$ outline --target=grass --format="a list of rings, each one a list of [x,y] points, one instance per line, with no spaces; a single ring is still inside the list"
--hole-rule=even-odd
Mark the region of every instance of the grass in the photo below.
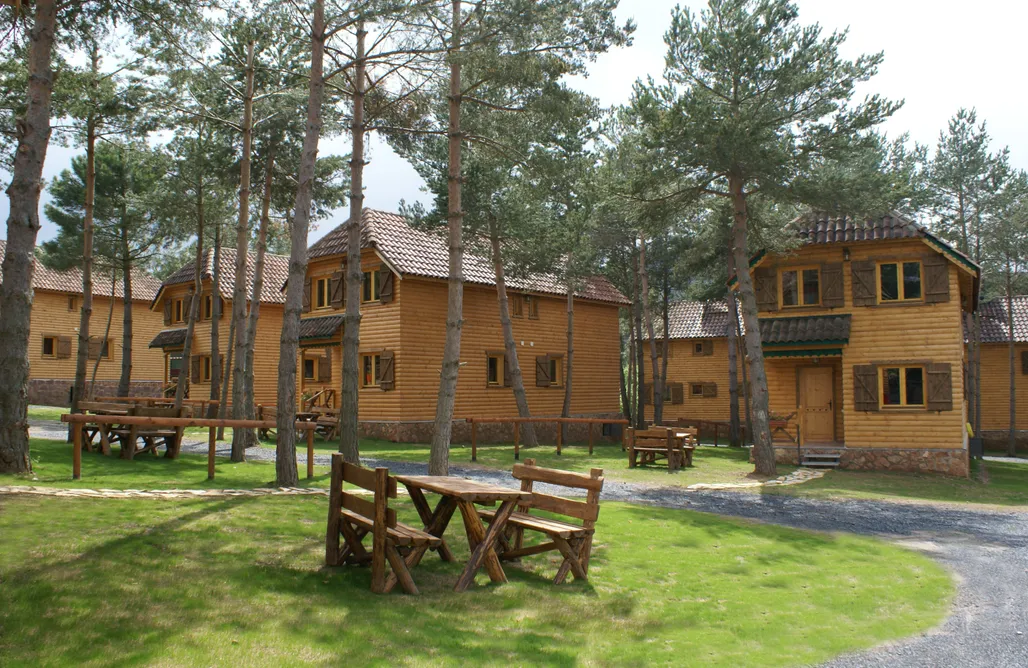
[[[371,595],[367,568],[323,568],[324,498],[296,497],[173,501],[0,497],[0,651],[5,666],[68,665],[366,665],[630,665],[684,663],[707,666],[783,666],[808,664],[929,629],[942,621],[953,595],[952,581],[938,565],[923,556],[872,539],[812,533],[683,511],[606,503],[599,524],[589,583],[549,584],[557,560],[542,554],[506,568],[509,584],[480,586],[461,596],[450,591],[461,567],[429,556],[413,573],[423,596]],[[455,522],[447,536],[459,559],[466,558],[468,547]],[[413,521],[412,509],[400,502],[401,517]]]

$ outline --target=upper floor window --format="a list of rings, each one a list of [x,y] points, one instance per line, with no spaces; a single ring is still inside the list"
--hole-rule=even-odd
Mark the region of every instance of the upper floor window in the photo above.
[[[521,317],[538,318],[538,298],[532,295],[524,294],[516,295],[515,294],[510,301],[511,305],[511,314],[515,317]]]
[[[52,358],[57,356],[58,342],[58,338],[55,336],[44,336],[42,343],[42,356],[45,357]]]
[[[820,282],[820,268],[797,268],[781,272],[781,304],[785,307],[815,306],[821,303]]]
[[[330,282],[330,277],[326,276],[314,280],[314,309],[326,309],[331,307]]]
[[[922,299],[922,270],[920,261],[907,261],[903,262],[886,262],[878,264],[878,274],[879,302],[914,301]]]
[[[203,314],[202,319],[209,320],[213,317],[213,302],[212,295],[205,295],[203,299]]]
[[[316,359],[305,357],[303,360],[303,379],[309,381],[317,381],[317,368]]]
[[[379,300],[380,278],[378,269],[367,271],[363,273],[362,288],[362,302],[366,303]]]
[[[183,299],[175,299],[173,303],[173,322],[180,323],[184,321],[183,314]]]
[[[68,296],[68,311],[75,311],[77,308],[77,300],[75,296]]]
[[[916,366],[908,367],[882,367],[881,372],[881,405],[885,407],[923,407],[925,403],[925,372],[923,367]]]

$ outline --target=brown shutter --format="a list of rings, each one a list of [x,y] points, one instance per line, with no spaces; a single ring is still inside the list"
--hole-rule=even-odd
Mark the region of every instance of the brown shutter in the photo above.
[[[170,325],[172,321],[172,311],[173,301],[165,296],[164,303],[164,325]]]
[[[712,382],[703,383],[703,398],[717,398],[717,384]]]
[[[394,276],[392,272],[387,269],[380,270],[379,300],[381,304],[386,304],[393,301],[394,291]]]
[[[923,258],[923,291],[925,303],[944,303],[950,301],[949,268],[949,262],[941,255],[937,253]]]
[[[844,300],[843,267],[842,263],[824,263],[821,268],[821,299],[823,307],[832,308],[842,307],[845,305]]]
[[[682,383],[669,383],[668,385],[670,389],[671,404],[676,405],[684,404],[684,387]]]
[[[535,357],[536,367],[536,387],[550,387],[551,383],[551,379],[549,376],[549,355],[544,355]]]
[[[70,358],[72,346],[71,338],[66,336],[58,336],[56,355],[57,359],[65,359]]]
[[[644,383],[643,386],[643,395],[644,405],[652,405],[653,401],[653,386],[649,383]]]
[[[307,313],[311,311],[312,280],[309,277],[305,279],[304,285],[302,307],[302,312]]]
[[[190,382],[196,384],[200,383],[201,375],[201,356],[192,356],[191,361],[191,375]]]
[[[503,356],[503,386],[508,387],[512,386],[512,368],[509,359],[505,353]]]
[[[859,411],[879,411],[878,394],[878,371],[876,366],[872,365],[853,366],[854,388],[854,410]]]
[[[529,312],[528,317],[532,319],[537,319],[539,316],[538,307],[539,309],[539,298],[536,296],[532,296],[529,302]]]
[[[1022,374],[1028,374],[1028,350],[1021,351],[1021,358]]]
[[[774,311],[778,310],[778,305],[777,274],[776,270],[767,268],[759,268],[754,271],[754,278],[757,307],[759,311]]]
[[[523,299],[522,295],[516,293],[510,298],[512,316],[517,317],[523,317]]]
[[[318,358],[318,376],[319,382],[327,382],[332,380],[332,365],[331,350],[326,348],[324,356]]]
[[[343,273],[340,271],[332,274],[329,280],[329,286],[330,306],[335,309],[339,309],[343,307],[344,301],[344,288]]]
[[[702,355],[707,356],[712,356],[713,354],[714,342],[711,340],[704,340],[702,343]]]
[[[953,399],[951,363],[932,363],[927,366],[927,386],[926,399],[927,409],[933,411],[953,411]]]
[[[219,295],[215,295],[218,317],[219,319],[225,316],[225,300]]]
[[[102,350],[102,340],[93,338],[90,338],[87,345],[87,357],[91,360],[96,360],[100,358]]]
[[[851,282],[852,300],[854,306],[874,306],[877,302],[877,292],[875,283],[876,277],[876,270],[875,263],[871,261],[851,262]]]
[[[395,384],[394,375],[394,354],[390,351],[383,351],[380,355],[378,370],[380,388],[384,391],[389,391],[394,389]]]

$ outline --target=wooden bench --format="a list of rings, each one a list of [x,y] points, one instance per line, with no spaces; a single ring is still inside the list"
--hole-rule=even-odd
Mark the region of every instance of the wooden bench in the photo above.
[[[121,426],[112,427],[109,431],[112,441],[121,441],[121,458],[132,460],[134,456],[148,451],[156,455],[158,447],[162,444],[166,447],[165,457],[172,459],[176,458],[180,451],[184,427],[161,427],[161,418],[192,418],[192,411],[189,407],[175,408],[160,408],[137,406],[128,413],[133,416],[153,418],[152,424],[143,426],[139,425]],[[139,439],[143,439],[144,447],[137,450],[136,444]]]
[[[507,521],[507,535],[500,539],[499,554],[501,560],[511,560],[548,551],[558,551],[564,557],[554,579],[555,584],[562,584],[570,571],[576,579],[587,580],[588,569],[595,524],[599,511],[599,500],[603,485],[603,469],[592,468],[589,475],[560,470],[537,467],[534,459],[527,459],[525,463],[514,465],[513,476],[520,481],[522,491],[533,493],[528,505],[520,505]],[[577,489],[586,490],[586,502],[578,501],[536,492],[533,488],[535,482]],[[542,533],[550,542],[527,546],[523,545],[525,530]],[[578,524],[561,519],[532,515],[531,510],[543,511],[582,521]],[[479,510],[479,515],[489,523],[496,516],[496,510]]]
[[[680,429],[657,426],[642,430],[631,428],[627,429],[626,438],[630,469],[639,465],[654,464],[658,458],[666,460],[669,471],[675,471],[684,466],[692,466],[693,453],[696,446],[697,428]]]
[[[257,407],[256,416],[258,420],[265,421],[277,421],[277,406],[267,406],[258,404]],[[277,435],[275,429],[261,428],[258,431],[258,438],[261,440],[270,440],[270,437]]]
[[[426,549],[440,547],[442,539],[416,528],[398,522],[395,510],[388,507],[388,499],[397,497],[397,484],[395,478],[389,477],[387,468],[377,468],[373,471],[345,462],[340,452],[332,455],[332,465],[326,545],[326,565],[333,566],[348,564],[371,564],[372,574],[371,590],[376,593],[386,593],[392,590],[398,582],[410,595],[419,593],[409,571],[409,566],[416,564]],[[346,492],[342,486],[346,482],[374,493],[373,501]],[[372,533],[372,544],[370,554],[361,541]],[[387,560],[392,571],[387,575],[385,567]]]
[[[317,424],[316,431],[325,441],[332,441],[338,439],[339,427],[339,409],[316,407],[311,411],[318,415],[316,422]]]

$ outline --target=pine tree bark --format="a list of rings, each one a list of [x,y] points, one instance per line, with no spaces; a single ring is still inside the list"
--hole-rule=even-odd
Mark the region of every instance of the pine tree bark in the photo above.
[[[109,310],[104,335],[102,340],[106,343],[109,339],[111,326],[113,319],[117,281],[117,275],[112,271],[112,280],[110,296]],[[99,366],[103,358],[102,354],[97,357],[94,363],[86,397],[91,401],[95,395],[95,384]],[[126,395],[117,395],[120,396],[128,396]]]
[[[737,306],[733,289],[728,291],[726,299],[729,316],[729,323],[727,334],[727,348],[729,367],[729,396],[730,400],[729,431],[730,446],[737,447],[742,445],[740,413],[739,388],[738,332],[735,325],[737,318]],[[729,248],[728,259],[728,277],[734,276],[735,266],[732,252]]]
[[[751,375],[750,389],[753,427],[753,456],[756,474],[773,477],[777,472],[769,422],[769,401],[766,376],[760,336],[757,305],[747,254],[748,212],[742,179],[736,175],[729,175],[729,190],[732,196],[734,219],[732,230],[733,250],[738,288],[742,306],[742,316],[745,327],[744,340],[746,353],[749,359]]]
[[[519,417],[527,418],[531,416],[511,320],[505,280],[505,270],[503,265],[498,223],[494,220],[490,220],[490,240],[501,328],[503,333],[506,359],[510,369],[511,383]],[[539,445],[533,423],[527,422],[520,425],[520,433],[525,447],[533,447]]]
[[[364,161],[366,53],[365,41],[367,33],[363,20],[357,23],[356,55],[354,67],[351,161],[351,186],[349,204],[349,219],[347,223],[347,250],[344,287],[346,293],[344,321],[339,423],[340,431],[340,451],[347,462],[359,465],[359,344],[360,338],[362,273],[361,258],[361,227],[363,208],[363,177]]]
[[[212,403],[217,400],[226,401],[221,395],[222,379],[222,357],[220,349],[220,323],[222,307],[221,300],[221,230],[222,224],[219,219],[214,228],[214,239],[211,300],[212,300],[211,317],[211,384],[209,398],[212,402],[208,409],[208,417],[212,418],[221,415],[221,406]],[[219,434],[223,434],[223,430],[219,430]]]
[[[284,317],[280,341],[279,377],[277,400],[276,484],[280,486],[294,486],[298,484],[296,461],[295,432],[297,355],[300,317],[307,264],[307,247],[313,186],[319,141],[323,123],[321,109],[324,90],[324,73],[325,21],[324,0],[314,0],[311,37],[312,47],[308,106],[306,128],[300,163],[294,207],[294,215],[290,232],[291,245]]]
[[[234,346],[232,345],[235,335],[235,321],[230,319],[230,325],[227,339],[229,343],[226,354],[225,363],[222,368],[221,379],[221,391],[217,414],[219,419],[225,419],[228,415],[228,399],[229,377],[233,362]],[[224,440],[225,436],[225,427],[219,427],[217,433],[217,440]]]
[[[454,406],[460,361],[460,349],[463,319],[463,261],[464,247],[462,235],[463,220],[462,197],[462,185],[461,82],[461,45],[462,33],[461,0],[452,0],[452,16],[451,20],[452,42],[448,50],[450,65],[450,85],[448,107],[449,124],[448,133],[448,216],[449,270],[446,334],[429,467],[430,475],[447,475]]]
[[[239,208],[236,230],[236,247],[235,280],[232,304],[233,319],[236,323],[235,360],[232,377],[233,419],[245,419],[253,414],[253,407],[247,405],[248,392],[246,386],[246,369],[248,338],[248,329],[246,325],[246,278],[248,258],[250,175],[252,148],[254,81],[254,44],[251,40],[247,45],[242,128],[242,150],[240,166]],[[245,450],[256,444],[256,432],[252,429],[233,429],[231,461],[240,462],[245,460]]]
[[[662,290],[662,323],[664,335],[661,345],[662,349],[660,374],[662,391],[662,396],[665,396],[667,385],[667,373],[669,350],[670,345],[669,341],[670,321],[669,309],[670,303],[670,287],[669,268],[666,262],[663,263],[662,274],[663,281]],[[668,240],[665,237],[665,246]],[[663,399],[662,401],[662,413],[663,411]]]
[[[743,412],[745,428],[742,434],[743,445],[746,445],[747,441],[752,444],[753,425],[752,418],[752,413],[750,407],[750,393],[743,391],[741,393],[743,401]],[[742,380],[742,384],[744,388],[749,388],[750,384],[748,378],[749,376],[747,358],[743,355],[739,360],[738,366],[741,370]],[[732,317],[732,326],[735,332],[737,341],[742,339],[740,322],[738,316],[738,310]]]
[[[651,310],[649,306],[649,286],[648,271],[646,267],[646,261],[645,238],[640,234],[639,241],[639,270],[641,295],[640,300],[647,333],[649,341],[649,347],[653,377],[652,387],[654,414],[654,424],[658,425],[663,423],[663,384],[660,372]]]
[[[71,413],[79,413],[78,404],[86,395],[86,383],[88,352],[90,341],[90,323],[92,314],[93,296],[92,278],[93,258],[95,187],[96,176],[95,168],[96,120],[95,113],[91,109],[86,122],[87,143],[86,148],[85,199],[84,204],[82,266],[82,298],[76,359],[76,369],[73,389]],[[94,80],[98,63],[98,53],[94,50],[92,54],[92,64]]]
[[[126,194],[123,191],[122,222],[120,231],[123,293],[123,308],[122,359],[117,396],[122,397],[130,396],[133,363],[132,350],[133,339],[132,296],[132,261],[130,252],[124,199]]]
[[[186,397],[190,378],[192,346],[195,324],[198,315],[201,298],[204,249],[205,207],[204,198],[204,179],[201,173],[197,180],[197,246],[194,271],[194,285],[189,307],[185,340],[182,353],[182,364],[176,388],[174,407],[181,408],[183,401]],[[197,135],[202,137],[204,130],[204,125],[202,122]]]
[[[571,417],[571,410],[573,383],[574,357],[574,294],[575,290],[573,280],[568,276],[567,285],[567,296],[566,315],[567,319],[566,332],[567,336],[564,386],[564,397],[562,406],[561,417]],[[562,442],[568,443],[568,426],[565,422],[560,425]]]
[[[1005,283],[1007,319],[1009,378],[1009,421],[1007,445],[1007,456],[1016,457],[1016,436],[1017,432],[1016,421],[1016,357],[1014,332],[1012,272],[1011,268],[1012,262],[1011,258],[1007,256],[1006,261]]]
[[[636,388],[636,428],[643,429],[646,425],[645,407],[646,403],[645,380],[645,360],[642,342],[642,317],[639,263],[638,249],[633,247],[633,307],[634,329],[633,333],[635,354]]]
[[[628,390],[628,379],[626,379],[624,353],[619,351],[619,373],[621,404],[623,413],[625,418],[631,423],[632,417],[632,413]],[[630,337],[626,343],[626,337],[622,334],[620,337],[620,351],[625,351],[627,346],[630,348]],[[628,355],[629,359],[631,354],[629,349]]]

